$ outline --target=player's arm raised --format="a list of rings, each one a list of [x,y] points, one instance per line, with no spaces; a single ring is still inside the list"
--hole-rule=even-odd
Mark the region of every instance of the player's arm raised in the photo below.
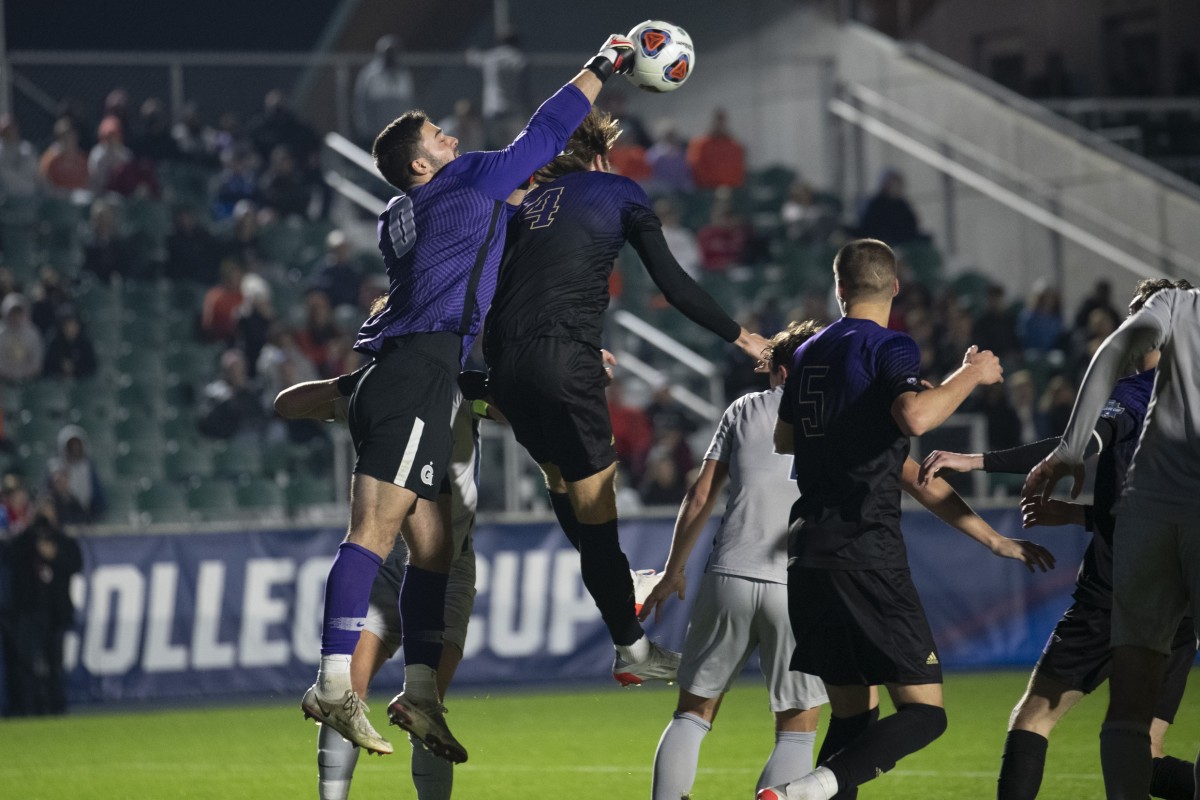
[[[686,584],[685,569],[687,561],[703,529],[710,517],[717,497],[728,478],[729,468],[727,463],[707,458],[703,463],[698,476],[687,491],[676,520],[670,550],[662,578],[643,603],[639,618],[644,622],[654,610],[656,623],[663,605],[671,595],[677,595],[681,600],[685,598]]]
[[[903,489],[929,510],[945,522],[983,545],[996,555],[1021,561],[1031,572],[1053,568],[1055,561],[1053,554],[1041,545],[1024,540],[1011,539],[1000,534],[975,513],[948,483],[940,479],[934,479],[925,486],[919,485],[920,464],[908,457],[903,467],[901,478]]]
[[[1003,370],[997,357],[989,351],[980,351],[973,345],[965,354],[962,366],[944,380],[940,386],[921,392],[904,392],[893,401],[891,412],[898,425],[907,436],[919,436],[939,426],[953,413],[977,386],[997,383],[1003,381]]]

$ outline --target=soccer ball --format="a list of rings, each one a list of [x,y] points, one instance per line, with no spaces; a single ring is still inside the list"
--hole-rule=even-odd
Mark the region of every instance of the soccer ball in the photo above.
[[[648,20],[632,28],[628,38],[634,43],[635,51],[634,65],[627,77],[641,89],[654,92],[670,92],[680,87],[692,73],[695,63],[695,52],[691,38],[687,32],[679,26],[659,20]]]

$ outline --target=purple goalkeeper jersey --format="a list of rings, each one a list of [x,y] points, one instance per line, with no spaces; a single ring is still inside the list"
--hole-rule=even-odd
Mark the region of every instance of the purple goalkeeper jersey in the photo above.
[[[523,186],[535,171],[555,157],[591,108],[582,91],[569,83],[541,105],[521,134],[507,147],[498,151],[466,153],[445,165],[430,182],[393,197],[378,220],[378,242],[390,284],[385,308],[364,322],[354,348],[368,354],[379,354],[386,339],[414,333],[453,332],[463,337],[460,360],[465,360],[494,296],[507,223],[517,208],[504,202],[514,190]]]

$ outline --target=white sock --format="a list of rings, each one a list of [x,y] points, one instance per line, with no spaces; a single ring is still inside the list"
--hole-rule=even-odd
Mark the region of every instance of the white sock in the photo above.
[[[759,779],[756,790],[772,786],[785,785],[811,772],[813,764],[813,753],[816,737],[816,732],[777,731],[775,735],[776,743]]]
[[[435,670],[427,665],[419,664],[405,665],[404,672],[405,676],[404,687],[404,693],[410,697],[428,700],[440,701],[437,688],[437,675]]]
[[[332,729],[321,725],[318,740],[319,800],[347,800],[351,781],[360,750]]]
[[[711,729],[712,725],[695,715],[686,713],[677,713],[663,732],[655,754],[652,783],[652,800],[676,800],[689,794],[694,783],[702,740]]]
[[[409,738],[412,746],[411,765],[412,777],[418,800],[450,800],[453,781],[453,764],[445,759],[435,756],[411,734]]]
[[[786,788],[786,800],[829,800],[838,793],[838,782],[833,772],[826,767],[819,767],[813,771],[799,779],[788,784]]]
[[[621,659],[627,663],[636,663],[646,660],[650,654],[650,644],[648,639],[644,634],[631,645],[617,645],[616,650]]]
[[[329,699],[340,698],[350,687],[350,670],[351,656],[347,654],[334,654],[321,656],[317,683],[318,693],[323,697]]]

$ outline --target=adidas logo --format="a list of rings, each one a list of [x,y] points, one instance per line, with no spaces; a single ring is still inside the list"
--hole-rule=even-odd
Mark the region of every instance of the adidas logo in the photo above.
[[[940,663],[935,653],[931,651],[926,660],[926,665],[937,665]]]

